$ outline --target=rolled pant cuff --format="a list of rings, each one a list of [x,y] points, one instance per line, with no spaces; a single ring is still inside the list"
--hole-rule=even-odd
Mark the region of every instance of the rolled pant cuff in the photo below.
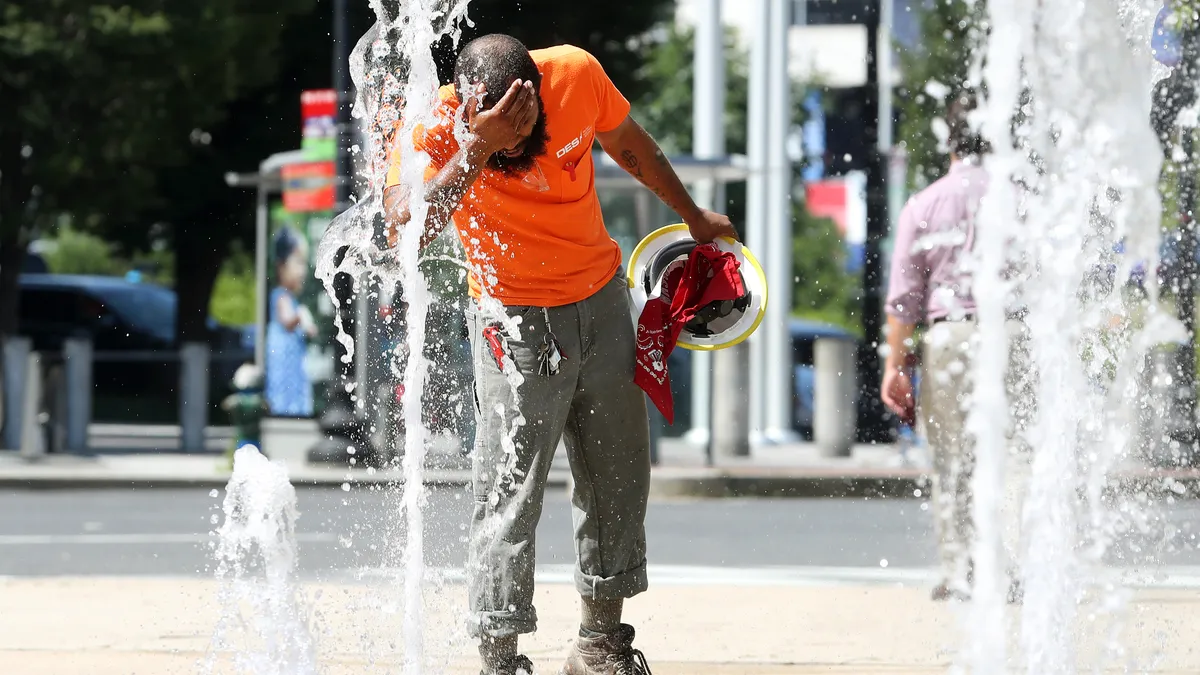
[[[575,575],[575,581],[578,592],[582,597],[600,600],[613,600],[630,598],[647,590],[648,586],[646,564],[643,560],[642,565],[610,577],[603,577],[595,575],[587,575],[576,568]]]
[[[531,607],[525,610],[511,611],[491,611],[475,612],[468,621],[468,631],[471,637],[476,638],[484,636],[499,638],[536,632],[537,618],[536,611]]]

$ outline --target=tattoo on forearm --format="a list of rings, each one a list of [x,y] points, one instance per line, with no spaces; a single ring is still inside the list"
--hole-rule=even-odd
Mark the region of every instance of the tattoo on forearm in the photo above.
[[[626,150],[622,152],[622,159],[628,172],[639,180],[643,180],[643,173],[638,159],[634,152],[630,150]]]
[[[652,184],[645,176],[641,162],[633,150],[624,150],[621,154],[621,159],[627,171],[669,207],[673,209],[678,209],[677,200],[672,198],[670,194],[657,184]],[[655,159],[660,168],[670,168],[670,161],[660,149],[655,148]]]

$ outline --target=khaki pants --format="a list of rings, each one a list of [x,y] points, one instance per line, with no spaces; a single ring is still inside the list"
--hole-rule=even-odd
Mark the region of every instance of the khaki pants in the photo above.
[[[924,338],[919,413],[933,461],[932,507],[938,542],[940,570],[944,580],[954,586],[965,589],[973,536],[971,480],[975,461],[974,444],[966,430],[966,418],[971,405],[972,355],[977,353],[977,324],[972,321],[942,321],[931,326]],[[1004,543],[1010,569],[1018,556],[1021,506],[1028,483],[1030,455],[1024,435],[1034,408],[1034,378],[1028,352],[1027,326],[1020,321],[1008,321],[1009,347],[1006,382],[1009,417],[1005,486],[1001,519]]]
[[[536,631],[536,612],[533,605],[536,527],[540,517],[548,473],[559,441],[564,439],[573,478],[572,503],[577,565],[574,578],[578,592],[587,598],[618,599],[631,597],[647,589],[644,523],[649,492],[650,464],[648,417],[644,392],[634,383],[635,334],[625,276],[620,273],[585,301],[561,307],[506,307],[508,316],[521,316],[521,335],[509,336],[506,347],[524,379],[514,399],[512,384],[501,371],[482,332],[497,321],[473,308],[468,312],[475,376],[477,428],[473,453],[475,502],[470,537],[468,569],[472,634],[500,637]],[[557,375],[539,375],[538,353],[547,331],[546,315],[565,356]],[[514,420],[524,418],[513,435]]]

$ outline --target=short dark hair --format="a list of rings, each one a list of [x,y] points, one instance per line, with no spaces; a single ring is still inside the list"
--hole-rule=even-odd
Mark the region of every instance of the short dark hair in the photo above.
[[[458,55],[454,73],[454,84],[456,88],[482,83],[487,91],[481,105],[486,109],[495,105],[516,79],[534,82],[535,89],[540,86],[541,77],[536,64],[524,44],[515,38],[504,34],[491,34],[476,39],[467,44]],[[459,89],[458,93],[460,100],[465,100],[472,92]]]
[[[946,121],[949,129],[948,140],[949,148],[957,157],[984,155],[990,151],[990,145],[979,132],[971,127],[969,120],[969,114],[977,107],[977,96],[974,90],[970,88],[962,88],[957,91],[948,99],[946,109]]]

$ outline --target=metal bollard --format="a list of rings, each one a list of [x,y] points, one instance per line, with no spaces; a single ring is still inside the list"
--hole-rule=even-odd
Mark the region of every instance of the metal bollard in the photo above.
[[[711,436],[710,445],[714,458],[748,457],[751,453],[749,438],[750,434],[749,387],[749,343],[743,343],[712,353],[713,372],[712,376],[713,390],[711,396],[713,409],[721,413],[711,415]]]
[[[88,447],[88,430],[92,417],[93,385],[93,342],[87,338],[71,338],[64,342],[66,401],[66,450],[73,452],[85,452]]]
[[[21,424],[20,455],[27,460],[35,460],[45,456],[46,452],[45,432],[42,416],[42,371],[40,353],[30,352],[27,358],[25,370],[25,386]]]
[[[15,450],[21,448],[22,434],[22,422],[24,414],[26,370],[32,347],[31,339],[22,337],[9,337],[3,344],[4,360],[3,441],[1,445],[6,449]]]
[[[851,340],[828,338],[815,341],[814,439],[823,456],[840,457],[850,456],[856,432],[856,344]]]
[[[206,427],[208,422],[209,392],[209,381],[208,376],[210,356],[209,345],[202,343],[186,343],[180,350],[179,420],[181,431],[181,449],[185,452],[203,452],[205,448]]]
[[[46,452],[51,453],[63,453],[66,449],[67,396],[65,364],[48,361],[44,368],[42,379],[42,410],[45,420],[43,424],[46,441]]]

